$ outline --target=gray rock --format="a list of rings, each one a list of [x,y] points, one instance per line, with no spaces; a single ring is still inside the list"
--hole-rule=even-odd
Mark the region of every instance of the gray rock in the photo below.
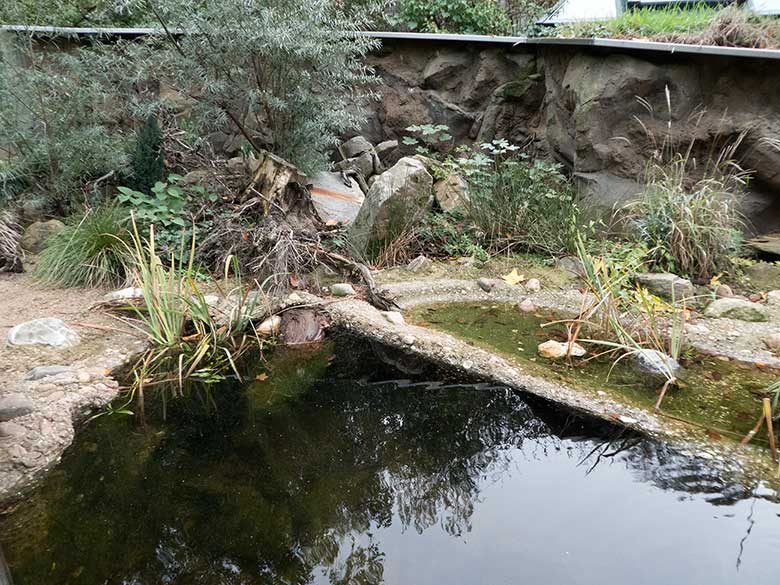
[[[629,202],[638,198],[644,189],[642,183],[606,172],[578,172],[574,176],[580,195],[588,209],[593,210],[602,215],[612,215],[616,209],[625,205]]]
[[[388,140],[377,144],[374,150],[377,154],[382,165],[387,166],[391,166],[391,162],[393,164],[398,160],[393,160],[393,156],[398,157],[398,152],[399,144],[397,140]]]
[[[772,290],[767,293],[767,305],[774,307],[780,307],[780,290]]]
[[[372,147],[371,151],[362,153],[358,156],[341,161],[335,164],[335,168],[340,171],[354,170],[362,174],[364,178],[370,178],[375,172],[375,168],[378,163],[378,158]]]
[[[341,145],[339,149],[344,159],[348,159],[356,157],[362,154],[373,150],[372,144],[362,136],[357,136],[348,140]]]
[[[395,325],[404,325],[405,321],[403,316],[400,312],[396,311],[382,311],[383,315],[388,322]]]
[[[469,199],[466,182],[459,175],[451,174],[446,178],[436,182],[434,186],[434,197],[440,208],[446,212],[451,212],[462,208],[468,203]]]
[[[71,367],[60,365],[49,365],[47,366],[38,366],[33,368],[25,375],[24,379],[28,381],[33,381],[42,379],[46,377],[55,376],[63,373],[67,373],[73,371]]]
[[[718,284],[715,288],[714,294],[718,298],[730,298],[734,296],[732,289],[728,285],[724,284]]]
[[[0,397],[0,422],[4,422],[33,412],[34,408],[33,402],[21,394],[13,394]]]
[[[745,268],[745,272],[755,290],[767,291],[780,288],[780,266],[771,263],[763,262],[758,262]]]
[[[561,270],[572,276],[579,278],[584,275],[584,269],[581,260],[575,256],[565,256],[556,260],[556,267]]]
[[[53,220],[35,222],[30,225],[25,231],[21,239],[22,247],[26,250],[33,253],[37,253],[41,251],[45,243],[48,238],[61,232],[65,226],[60,220],[52,219]]]
[[[765,346],[771,351],[776,352],[780,351],[780,332],[775,332],[770,334],[763,337],[762,340]]]
[[[721,298],[714,301],[708,305],[704,312],[705,316],[713,318],[727,318],[752,322],[761,322],[769,320],[769,312],[766,306],[760,304],[737,298]]]
[[[477,280],[477,284],[483,291],[488,292],[492,291],[496,284],[494,280],[482,277]]]
[[[344,224],[351,224],[356,218],[365,199],[365,196],[359,185],[354,179],[346,177],[337,172],[320,172],[310,178],[312,185],[310,189],[312,201],[317,212],[323,222],[333,221]]]
[[[356,292],[350,283],[338,283],[331,286],[330,290],[333,295],[339,297],[352,295],[356,294]]]
[[[654,381],[664,379],[666,379],[669,375],[676,376],[681,369],[680,364],[672,357],[660,351],[651,349],[642,349],[631,355],[631,359],[637,371],[649,377]]]
[[[66,347],[80,343],[80,338],[78,334],[67,326],[62,320],[55,318],[41,318],[22,323],[12,328],[8,333],[7,340],[10,345],[32,345],[37,344],[58,347]]]
[[[695,290],[691,282],[676,275],[669,273],[637,273],[635,277],[636,282],[653,294],[666,299],[679,301],[694,296]]]
[[[420,255],[409,262],[407,266],[408,270],[414,273],[420,273],[429,271],[433,265],[433,261],[425,256],[424,255]]]
[[[358,252],[365,252],[371,243],[385,241],[395,236],[406,227],[417,222],[430,207],[432,198],[432,178],[421,162],[413,158],[405,157],[378,178],[369,191],[361,208],[350,230],[350,239]]]

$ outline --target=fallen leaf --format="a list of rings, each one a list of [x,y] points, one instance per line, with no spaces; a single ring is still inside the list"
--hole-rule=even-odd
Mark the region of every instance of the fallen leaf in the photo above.
[[[329,227],[336,226],[337,226],[339,222],[336,220],[332,219],[325,221],[325,225]]]
[[[261,373],[256,376],[255,379],[259,381],[264,381],[268,379],[270,377],[265,373]]]
[[[507,274],[502,276],[502,279],[508,284],[513,286],[518,284],[524,281],[525,279],[524,275],[519,274],[515,267],[511,272]]]

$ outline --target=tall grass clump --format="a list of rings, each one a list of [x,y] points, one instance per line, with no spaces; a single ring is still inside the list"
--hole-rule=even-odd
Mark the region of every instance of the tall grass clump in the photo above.
[[[656,269],[673,272],[697,279],[706,280],[731,267],[731,259],[738,253],[742,239],[743,217],[739,210],[739,200],[749,179],[749,173],[741,168],[737,159],[737,152],[745,136],[744,132],[718,149],[715,145],[699,160],[693,151],[697,146],[695,138],[682,147],[674,140],[670,121],[665,135],[659,141],[643,123],[654,149],[647,166],[644,192],[639,200],[631,203],[621,210],[625,217],[639,231],[639,238],[651,248],[648,260]],[[671,105],[667,88],[667,102],[671,121]],[[646,101],[640,100],[651,111]]]
[[[466,210],[469,218],[484,234],[492,251],[506,250],[518,248],[530,251],[554,255],[566,253],[574,250],[574,237],[580,213],[577,205],[575,192],[569,180],[562,174],[560,165],[542,159],[531,160],[524,154],[503,153],[500,146],[478,171],[467,174],[469,199]]]
[[[87,287],[120,286],[127,283],[135,261],[130,244],[132,240],[128,227],[129,219],[125,210],[114,206],[106,206],[89,209],[83,217],[71,217],[67,222],[65,229],[47,240],[41,254],[40,262],[35,269],[35,276],[55,284],[67,287]]]
[[[13,214],[9,211],[0,210],[0,272],[22,272],[21,229]]]

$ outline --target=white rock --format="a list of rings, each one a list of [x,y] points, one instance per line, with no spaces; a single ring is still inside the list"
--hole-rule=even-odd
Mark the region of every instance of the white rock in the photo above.
[[[126,288],[106,293],[103,298],[104,302],[123,301],[125,300],[130,301],[140,300],[144,298],[143,291],[141,288],[133,287]]]
[[[519,303],[518,307],[522,312],[527,313],[532,313],[536,311],[536,305],[529,299],[525,299],[520,303]]]
[[[416,342],[416,338],[413,336],[409,335],[402,337],[402,342],[406,345],[412,346]]]
[[[527,291],[532,292],[537,292],[541,289],[541,285],[539,280],[535,278],[532,278],[525,282],[525,287]]]
[[[263,321],[256,329],[258,334],[267,336],[276,334],[280,331],[281,325],[281,318],[279,315],[275,315]]]
[[[330,290],[333,295],[341,297],[344,296],[355,295],[356,292],[350,283],[338,283],[331,286]]]
[[[65,324],[62,320],[55,318],[41,318],[22,323],[12,328],[8,333],[7,340],[10,345],[49,345],[55,347],[66,347],[78,344],[80,339],[79,335]]]
[[[396,311],[383,311],[382,313],[386,320],[391,323],[395,325],[404,325],[405,321],[403,316],[400,312]]]
[[[564,343],[553,340],[549,340],[538,345],[538,353],[543,357],[551,359],[558,359],[566,357],[568,355],[575,357],[583,357],[586,353],[585,348],[575,342],[568,342]]]

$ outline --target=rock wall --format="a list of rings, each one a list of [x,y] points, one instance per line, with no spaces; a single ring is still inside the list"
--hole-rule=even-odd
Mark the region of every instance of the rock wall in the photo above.
[[[771,143],[780,139],[780,61],[678,54],[620,53],[577,47],[538,47],[426,41],[420,42],[385,40],[383,49],[368,59],[383,80],[382,97],[362,134],[372,142],[402,138],[408,125],[426,123],[448,124],[457,143],[505,138],[517,144],[526,144],[559,160],[579,179],[584,195],[598,206],[609,209],[637,192],[653,145],[647,131],[660,140],[669,132],[680,144],[694,143],[693,151],[700,168],[727,143],[746,133],[737,154],[744,168],[754,171],[743,210],[757,233],[780,229],[780,147]],[[671,131],[666,92],[668,86],[671,109]]]

